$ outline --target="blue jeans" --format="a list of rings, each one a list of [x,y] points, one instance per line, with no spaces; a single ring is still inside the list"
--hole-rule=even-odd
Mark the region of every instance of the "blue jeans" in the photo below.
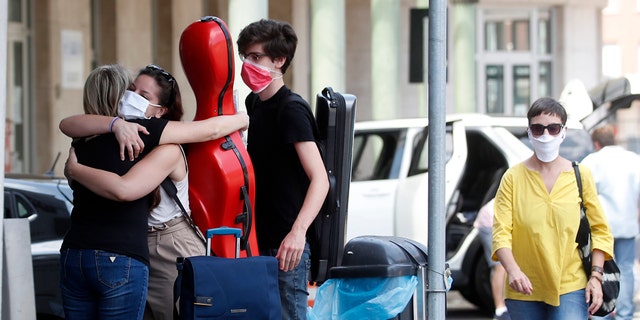
[[[620,290],[618,298],[616,302],[615,315],[615,320],[632,320],[635,310],[635,306],[633,301],[634,295],[634,284],[635,284],[633,271],[635,255],[635,238],[614,238],[614,250],[615,260],[620,270]],[[592,319],[610,319],[610,315],[605,317],[592,317]]]
[[[145,306],[149,271],[147,265],[136,259],[121,255],[98,250],[62,249],[60,258],[61,266],[60,275],[61,282],[60,284],[66,320],[82,319],[123,320],[142,319]]]
[[[585,300],[585,290],[581,289],[560,296],[560,305],[555,307],[540,301],[527,301],[508,299],[505,302],[511,318],[514,319],[541,320],[583,320],[588,319],[588,306]]]
[[[302,320],[306,318],[308,303],[308,274],[310,267],[310,251],[309,244],[307,243],[302,255],[300,264],[293,270],[286,272],[279,270],[278,277],[280,295],[282,307],[282,320]],[[271,249],[269,250],[260,250],[261,255],[266,256],[276,256],[278,249]]]

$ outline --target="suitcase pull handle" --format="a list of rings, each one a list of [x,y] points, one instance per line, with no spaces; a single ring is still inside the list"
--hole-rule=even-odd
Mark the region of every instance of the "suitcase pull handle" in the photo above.
[[[214,235],[234,235],[236,239],[236,246],[235,257],[237,258],[239,257],[240,245],[241,229],[237,228],[232,228],[224,226],[223,227],[208,229],[206,233],[207,241],[206,254],[208,257],[211,253],[211,240]]]
[[[238,228],[222,227],[217,228],[207,229],[207,238],[211,238],[214,235],[234,235],[238,239],[241,235],[241,230]]]

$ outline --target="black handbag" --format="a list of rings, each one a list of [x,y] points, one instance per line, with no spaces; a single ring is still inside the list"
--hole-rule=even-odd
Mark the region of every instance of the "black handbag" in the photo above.
[[[620,288],[620,271],[614,260],[610,259],[605,261],[603,267],[602,284],[603,298],[603,302],[601,306],[594,315],[599,316],[605,316],[614,311]],[[576,241],[583,266],[588,278],[591,276],[591,234],[589,222],[586,215],[586,209],[583,204],[582,183],[580,174],[577,162],[573,162],[574,169],[578,186],[580,201],[581,216],[579,228],[576,237]]]

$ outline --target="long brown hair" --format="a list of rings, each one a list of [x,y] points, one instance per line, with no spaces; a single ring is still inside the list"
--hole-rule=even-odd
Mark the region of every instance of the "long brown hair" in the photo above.
[[[159,101],[160,105],[167,108],[167,112],[164,113],[162,117],[168,120],[178,121],[182,120],[184,112],[181,100],[180,90],[177,82],[171,74],[162,68],[156,65],[150,64],[139,71],[138,76],[145,75],[152,77],[160,88]],[[150,205],[150,210],[158,206],[161,200],[160,187],[158,187],[151,192]]]
[[[152,64],[147,66],[139,71],[138,76],[145,75],[153,78],[161,89],[159,96],[159,104],[162,106],[167,108],[167,112],[164,113],[162,117],[168,120],[181,121],[184,114],[183,106],[181,100],[181,95],[178,83],[172,75],[160,67]]]

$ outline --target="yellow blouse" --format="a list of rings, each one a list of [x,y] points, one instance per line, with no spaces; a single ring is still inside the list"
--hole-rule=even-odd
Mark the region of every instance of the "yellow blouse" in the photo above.
[[[510,248],[519,267],[532,283],[533,293],[529,296],[518,293],[505,284],[505,298],[529,301],[541,301],[553,306],[559,306],[559,295],[586,288],[587,277],[582,267],[575,240],[580,221],[579,194],[573,169],[560,174],[549,194],[539,173],[528,168],[521,162],[507,171],[504,175],[496,195],[493,234],[492,259],[497,260],[496,251],[501,248]],[[599,202],[595,185],[591,172],[587,167],[580,165],[584,201],[592,234],[592,246],[605,252],[605,259],[611,259],[613,255],[613,239],[604,213]]]

